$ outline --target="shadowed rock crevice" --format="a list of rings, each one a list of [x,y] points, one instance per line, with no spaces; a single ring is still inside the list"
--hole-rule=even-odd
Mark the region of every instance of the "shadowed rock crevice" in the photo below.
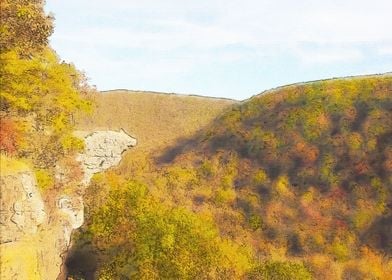
[[[123,152],[136,145],[136,140],[123,131],[100,131],[94,132],[85,137],[85,151],[77,157],[84,171],[84,178],[79,184],[77,191],[69,192],[61,188],[53,188],[49,197],[42,197],[33,168],[27,164],[11,159],[2,156],[0,181],[1,185],[0,206],[0,237],[1,262],[1,276],[5,275],[6,279],[42,279],[46,280],[57,279],[64,279],[66,273],[62,263],[64,254],[66,259],[65,268],[81,275],[81,279],[93,279],[95,262],[94,254],[87,250],[75,251],[70,256],[66,255],[71,243],[71,235],[73,230],[80,227],[84,221],[84,202],[81,196],[93,175],[116,165],[121,161]],[[69,181],[70,172],[67,172],[70,167],[65,165],[57,165],[55,174],[56,184],[61,186],[63,182]],[[63,273],[59,275],[62,269]]]
[[[65,265],[67,273],[67,277],[72,277],[72,279],[76,279],[95,280],[95,274],[98,264],[97,255],[95,251],[87,244],[86,244],[82,246],[75,246],[75,248],[71,249],[66,258]]]

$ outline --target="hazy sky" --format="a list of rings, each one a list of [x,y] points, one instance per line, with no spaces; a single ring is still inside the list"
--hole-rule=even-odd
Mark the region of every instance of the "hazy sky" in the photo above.
[[[392,71],[392,0],[330,0],[261,0],[257,1],[235,0],[127,0],[66,0],[47,0],[46,10],[55,14],[55,31],[50,43],[63,59],[72,62],[80,69],[85,71],[91,82],[100,90],[120,88],[196,94],[243,99],[267,89],[290,83],[341,76],[387,72]]]

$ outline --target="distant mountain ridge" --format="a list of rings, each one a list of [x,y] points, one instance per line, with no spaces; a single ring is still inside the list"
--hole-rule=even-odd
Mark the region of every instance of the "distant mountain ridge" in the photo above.
[[[98,110],[95,118],[82,120],[80,126],[109,125],[127,125],[127,130],[146,146],[129,151],[118,168],[95,177],[93,184],[84,197],[90,210],[88,222],[77,238],[77,243],[69,257],[73,264],[88,251],[99,256],[94,275],[117,277],[131,274],[140,279],[153,272],[159,278],[192,278],[233,279],[390,279],[392,274],[390,226],[392,195],[392,74],[386,74],[334,79],[290,85],[270,90],[241,102],[233,102],[210,99],[143,93],[106,93],[98,96]],[[208,240],[196,230],[202,225],[208,226],[211,236]],[[214,258],[207,265],[202,256]],[[71,267],[72,274],[81,269]],[[112,241],[104,236],[117,236]],[[166,208],[164,218],[159,213]],[[124,263],[115,260],[130,260]],[[104,214],[110,209],[111,215]]]
[[[140,90],[120,89],[114,89],[110,90],[105,90],[99,91],[104,94],[107,93],[127,93],[132,94],[137,93],[141,94],[164,95],[168,96],[187,97],[198,97],[202,99],[203,99],[224,100],[236,102],[238,102],[238,100],[224,97],[204,96],[205,95],[195,94],[180,93],[174,92],[161,92],[144,90]]]
[[[77,119],[77,125],[79,130],[99,129],[118,129],[123,128],[129,133],[137,138],[139,143],[137,149],[150,149],[160,145],[170,145],[177,138],[191,135],[205,126],[226,109],[237,102],[229,99],[213,98],[189,95],[170,94],[154,92],[135,91],[125,90],[111,90],[96,94],[92,98],[96,105],[94,113],[89,117],[81,117]]]

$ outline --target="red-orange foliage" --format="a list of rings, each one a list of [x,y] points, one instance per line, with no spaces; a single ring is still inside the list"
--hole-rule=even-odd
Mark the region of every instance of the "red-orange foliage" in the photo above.
[[[317,159],[319,155],[319,151],[317,147],[302,141],[300,141],[295,145],[294,150],[294,155],[301,158],[306,165],[310,165],[314,163]]]
[[[20,135],[20,131],[17,126],[16,122],[8,118],[0,118],[0,151],[4,152],[9,155],[13,155],[17,152],[18,144],[20,141],[21,136]]]
[[[341,219],[337,219],[333,221],[334,224],[332,225],[336,228],[342,230],[347,230],[348,228],[347,222]]]
[[[347,194],[343,189],[339,188],[335,188],[329,192],[328,197],[330,199],[333,201],[339,201],[343,200],[347,198]]]
[[[390,172],[392,172],[392,158],[390,158],[386,160],[384,164],[386,170]]]
[[[358,174],[365,174],[369,172],[370,171],[370,167],[368,163],[365,159],[364,159],[360,161],[355,163],[354,165],[354,169],[357,173]]]
[[[318,224],[325,222],[322,214],[318,208],[317,206],[313,205],[307,206],[303,205],[302,208],[303,212],[305,215],[305,216],[309,221],[310,222]]]
[[[386,159],[384,163],[385,170],[389,172],[392,172],[392,149],[390,149],[386,151],[385,156],[386,154]]]
[[[330,121],[329,116],[325,113],[320,114],[317,118],[317,121],[321,128],[325,129],[326,128],[330,127]]]

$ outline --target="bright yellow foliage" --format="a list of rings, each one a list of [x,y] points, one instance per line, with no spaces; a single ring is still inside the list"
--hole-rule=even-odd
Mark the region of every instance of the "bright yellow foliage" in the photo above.
[[[37,246],[36,241],[31,240],[27,241],[22,241],[9,243],[5,243],[0,245],[0,275],[13,276],[20,279],[42,280],[40,273],[38,269],[38,263],[39,259],[37,255]]]
[[[47,170],[43,169],[37,169],[36,171],[35,169],[35,174],[38,185],[41,191],[45,191],[54,186],[54,179],[52,174]]]
[[[3,154],[0,154],[0,172],[1,176],[7,176],[17,174],[17,173],[29,170],[29,165],[26,161],[19,159],[11,158]]]

